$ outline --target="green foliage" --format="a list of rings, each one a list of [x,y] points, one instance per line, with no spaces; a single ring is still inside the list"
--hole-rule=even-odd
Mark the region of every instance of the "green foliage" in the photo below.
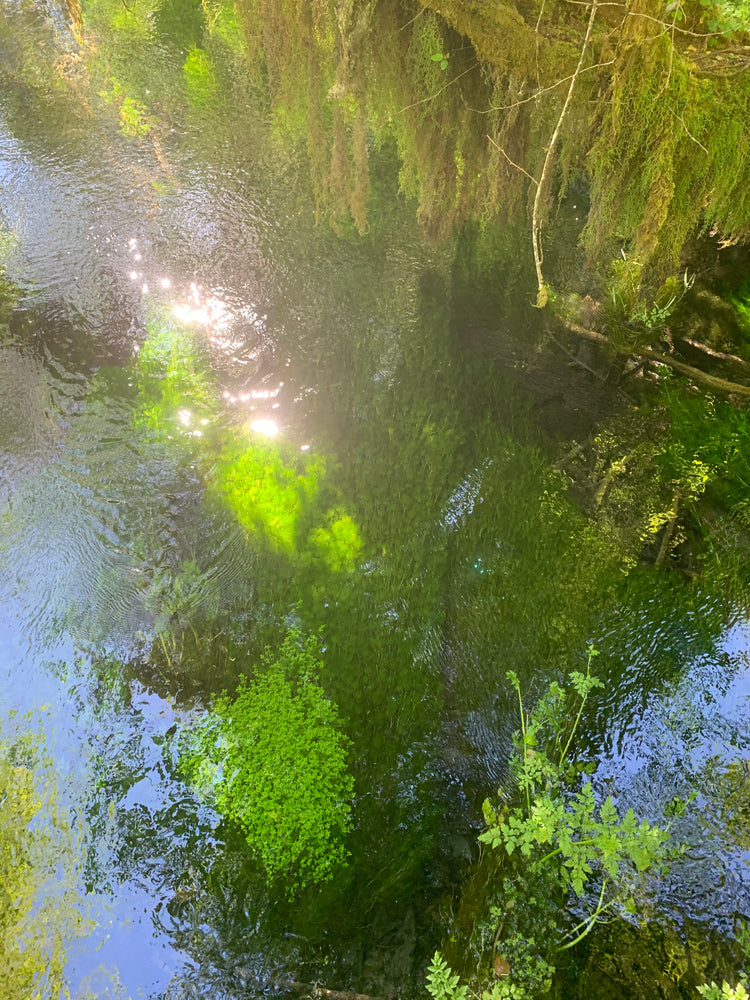
[[[605,312],[609,337],[620,351],[628,352],[660,340],[664,334],[670,318],[684,297],[694,284],[695,276],[684,272],[681,280],[670,278],[650,302],[645,301],[642,294],[642,263],[634,258],[626,260],[616,260],[612,262],[609,286],[609,301],[605,307]]]
[[[307,519],[318,498],[325,465],[323,458],[293,454],[281,444],[257,435],[225,448],[215,469],[214,480],[238,520],[253,537],[277,551],[290,555],[296,551]]]
[[[140,404],[135,424],[148,427],[160,436],[175,438],[194,438],[203,436],[216,411],[215,389],[210,378],[208,362],[191,333],[174,322],[166,314],[154,311],[148,318],[148,336],[141,346],[137,363]]]
[[[50,761],[32,737],[21,737],[10,743],[0,743],[0,870],[3,874],[0,889],[0,994],[4,1000],[42,1000],[59,996],[65,989],[65,947],[71,940],[86,933],[90,926],[81,913],[79,896],[74,886],[77,867],[76,847],[69,818],[60,805],[56,784]]]
[[[539,867],[554,861],[556,876],[564,889],[581,897],[596,884],[599,899],[586,921],[578,925],[573,941],[559,946],[566,949],[590,931],[601,914],[616,903],[631,908],[630,897],[640,875],[663,862],[667,833],[643,820],[639,823],[631,808],[621,818],[610,796],[599,806],[590,781],[575,789],[572,784],[585,768],[569,759],[569,752],[589,694],[602,683],[591,674],[591,662],[597,651],[589,647],[586,672],[572,671],[568,687],[574,692],[575,716],[566,736],[564,726],[572,707],[570,692],[554,682],[531,716],[527,716],[522,704],[519,678],[511,671],[507,675],[518,695],[522,723],[514,763],[518,786],[526,805],[496,812],[488,800],[483,808],[489,828],[478,839],[494,848],[503,847],[509,856],[516,852]]]
[[[214,67],[210,55],[205,51],[194,46],[188,54],[183,66],[183,76],[187,90],[189,103],[192,107],[203,108],[212,106],[215,102],[217,95],[217,85]]]
[[[194,560],[185,560],[175,571],[159,566],[155,571],[148,588],[144,594],[144,606],[156,616],[155,627],[157,632],[163,632],[172,623],[186,628],[192,619],[201,613],[206,617],[213,618],[218,614],[218,596],[211,575],[201,572],[200,568]]]
[[[745,982],[741,981],[733,988],[725,980],[720,987],[715,981],[710,984],[705,984],[697,987],[698,993],[706,1000],[749,1000],[750,996],[747,990]]]
[[[129,97],[124,97],[120,106],[120,125],[122,133],[130,138],[141,138],[148,134],[151,128],[151,123],[149,119],[148,110],[142,103]]]
[[[324,457],[302,453],[285,443],[251,434],[239,437],[224,449],[212,472],[212,482],[258,548],[292,558],[298,565],[318,567],[335,573],[351,570],[357,562],[363,545],[357,525],[340,505],[328,507],[330,489],[326,487],[327,467]]]
[[[518,677],[510,670],[507,675],[517,694],[521,716],[521,730],[517,737],[513,766],[523,804],[510,809],[502,805],[497,811],[488,800],[483,807],[488,828],[479,838],[481,842],[522,858],[526,879],[538,873],[561,890],[564,898],[571,892],[588,906],[588,915],[560,939],[548,942],[548,951],[566,951],[587,935],[606,911],[618,906],[622,912],[635,913],[635,898],[642,874],[664,864],[667,833],[643,820],[639,822],[630,808],[622,818],[609,795],[601,805],[597,802],[591,782],[580,779],[587,769],[570,752],[588,696],[602,683],[591,674],[591,664],[598,651],[589,646],[586,671],[572,671],[566,689],[554,682],[529,716],[524,709]],[[549,923],[557,923],[553,903]],[[550,907],[554,894],[550,894],[546,906]]]
[[[348,739],[342,733],[336,707],[330,702],[316,680],[320,668],[315,638],[305,640],[294,630],[287,635],[275,660],[269,649],[253,679],[242,678],[235,696],[222,695],[192,733],[184,734],[180,768],[202,795],[213,799],[219,812],[242,826],[247,842],[271,881],[282,878],[289,894],[306,884],[327,881],[347,857],[344,839],[350,827],[353,780],[347,770]]]
[[[427,981],[427,991],[434,1000],[467,1000],[469,993],[467,985],[459,985],[460,977],[452,972],[446,961],[439,952],[435,952],[429,970]]]
[[[746,0],[723,0],[719,3],[714,0],[699,0],[701,8],[703,8],[706,26],[710,32],[724,34],[736,34],[750,31],[750,3]]]
[[[203,10],[206,16],[208,29],[211,35],[220,39],[232,51],[244,55],[246,45],[241,26],[238,22],[235,6],[230,0],[205,0],[202,4]]]
[[[499,979],[477,993],[470,991],[467,985],[461,984],[459,975],[454,973],[440,953],[436,952],[430,965],[426,985],[427,991],[434,1000],[468,1000],[469,995],[484,1000],[536,1000],[541,995],[548,993],[551,987],[554,968],[540,956],[534,939],[517,934],[503,941],[503,950],[512,971],[509,977]]]
[[[591,496],[590,505],[594,521],[634,563],[651,546],[650,558],[663,565],[671,554],[700,560],[706,578],[734,591],[736,599],[745,603],[749,597],[746,555],[750,541],[750,507],[748,499],[750,484],[750,460],[747,453],[748,413],[724,398],[686,393],[666,379],[650,396],[649,405],[640,407],[640,420],[634,421],[631,415],[613,417],[597,434],[590,452],[568,467],[572,479],[585,482]]]
[[[330,510],[326,520],[326,525],[312,530],[309,537],[310,542],[328,568],[333,572],[340,572],[351,568],[355,563],[362,549],[362,542],[358,527],[351,517],[340,508]]]
[[[530,714],[524,708],[519,678],[512,670],[506,674],[518,698],[521,724],[511,762],[519,804],[509,807],[502,789],[497,807],[487,799],[482,807],[487,828],[478,840],[503,854],[502,891],[490,907],[486,933],[492,940],[491,968],[479,973],[479,983],[474,992],[484,1000],[534,1000],[551,990],[556,955],[577,945],[601,919],[618,912],[632,920],[638,909],[637,900],[645,874],[665,866],[667,832],[637,819],[631,808],[621,817],[610,796],[599,804],[592,783],[584,778],[589,766],[577,759],[573,746],[585,706],[592,692],[603,685],[590,671],[597,651],[589,645],[585,671],[571,671],[566,686],[553,682]],[[428,989],[432,996],[450,999],[460,987],[459,980],[438,955],[431,966],[432,979]],[[586,915],[572,926],[567,911],[571,901],[579,917],[583,908]],[[490,970],[502,978],[487,985]],[[681,810],[675,802],[674,815]]]

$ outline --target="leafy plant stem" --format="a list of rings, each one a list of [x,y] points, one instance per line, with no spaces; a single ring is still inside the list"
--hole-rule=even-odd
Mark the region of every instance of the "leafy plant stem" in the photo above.
[[[527,758],[527,748],[526,741],[527,729],[522,698],[520,688],[520,683],[516,682],[516,688],[519,704],[522,738],[524,765],[525,769]],[[527,810],[530,812],[531,808],[530,799],[530,791],[527,784],[526,789]]]
[[[562,847],[558,847],[543,857],[538,863],[540,866],[557,855],[562,852]],[[570,847],[579,847],[595,845],[596,841],[593,839],[588,839],[571,843]]]
[[[590,931],[601,915],[615,900],[611,900],[605,904],[603,902],[605,890],[608,884],[608,880],[604,879],[596,908],[588,918],[577,925],[569,934],[573,934],[583,926],[583,929],[576,937],[555,949],[556,952],[560,952],[570,949],[580,942]]]
[[[581,698],[581,700],[576,717],[570,731],[567,741],[560,757],[559,765],[561,768],[578,727],[587,698],[587,692]],[[586,675],[587,679],[590,675],[591,664],[594,653],[590,646],[588,653]]]

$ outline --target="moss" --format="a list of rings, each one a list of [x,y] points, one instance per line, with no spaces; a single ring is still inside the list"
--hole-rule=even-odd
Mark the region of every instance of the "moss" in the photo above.
[[[188,54],[183,65],[183,77],[187,91],[189,103],[193,108],[205,108],[213,105],[217,96],[217,83],[213,63],[209,54],[204,50],[193,47]]]
[[[147,109],[142,103],[130,98],[123,98],[120,108],[120,128],[123,134],[130,138],[141,138],[148,134],[151,128]]]

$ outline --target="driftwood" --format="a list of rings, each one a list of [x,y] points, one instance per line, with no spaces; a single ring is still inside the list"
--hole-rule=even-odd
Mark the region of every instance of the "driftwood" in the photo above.
[[[695,382],[715,391],[742,396],[750,398],[750,386],[735,382],[709,374],[688,364],[679,361],[668,355],[643,347],[632,352],[632,356],[654,361],[669,367],[691,379]],[[563,325],[572,332],[579,336],[594,342],[615,348],[605,335],[570,321],[562,319]]]
[[[324,998],[324,1000],[388,1000],[382,996],[375,996],[348,991],[333,990],[313,984],[291,981],[280,985],[282,989],[312,998]]]
[[[680,342],[688,345],[693,348],[706,354],[711,357],[725,362],[731,364],[742,367],[750,371],[750,363],[747,361],[737,356],[716,350],[701,342],[688,337],[680,337]]]

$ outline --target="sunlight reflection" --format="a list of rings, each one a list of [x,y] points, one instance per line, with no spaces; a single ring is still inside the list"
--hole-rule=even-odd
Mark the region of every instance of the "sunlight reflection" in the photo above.
[[[277,435],[279,431],[279,427],[275,421],[268,419],[256,419],[251,422],[250,426],[253,431],[269,437],[273,437]]]
[[[236,364],[253,364],[256,354],[248,349],[248,328],[253,328],[260,334],[268,317],[257,310],[256,303],[245,300],[238,301],[232,291],[218,287],[206,289],[193,280],[187,287],[179,282],[176,289],[172,279],[161,270],[155,272],[147,263],[148,254],[140,247],[136,238],[131,238],[127,244],[132,268],[126,272],[131,281],[140,283],[142,295],[148,295],[151,289],[168,293],[162,301],[179,321],[185,324],[202,327],[211,347],[232,359]],[[269,399],[278,394],[278,390],[260,390],[256,393],[242,392],[241,402],[251,399]]]
[[[214,296],[209,296],[203,301],[200,288],[195,283],[191,283],[191,290],[188,302],[174,306],[174,315],[183,322],[194,323],[211,328],[212,333],[211,340],[221,346],[221,338],[217,335],[228,329],[234,319],[233,315],[224,302]],[[163,287],[169,287],[170,283],[168,278],[162,281]],[[223,338],[228,346],[230,342],[227,338]]]

